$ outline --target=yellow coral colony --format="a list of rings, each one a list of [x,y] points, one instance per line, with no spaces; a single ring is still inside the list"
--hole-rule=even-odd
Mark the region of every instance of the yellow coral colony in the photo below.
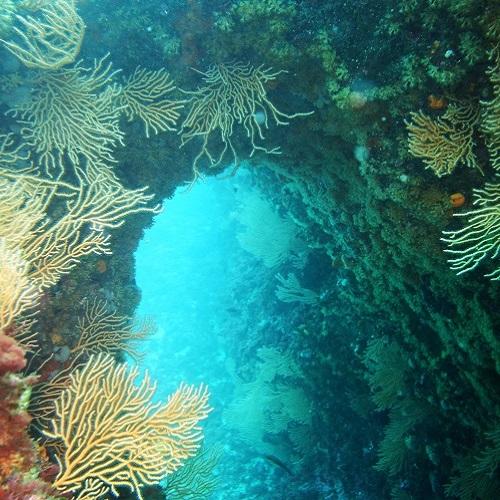
[[[270,149],[257,144],[257,140],[264,140],[263,128],[269,128],[269,113],[277,125],[288,125],[288,120],[301,116],[306,116],[312,113],[296,113],[289,115],[278,110],[268,98],[265,84],[276,79],[283,71],[274,71],[260,66],[256,68],[249,64],[234,63],[213,65],[205,72],[198,71],[203,77],[204,85],[194,91],[183,91],[187,96],[188,114],[181,126],[179,133],[181,137],[181,147],[196,137],[202,137],[202,147],[193,162],[194,183],[201,175],[198,162],[205,156],[211,168],[220,166],[227,152],[231,151],[235,169],[239,163],[238,155],[232,141],[234,129],[238,124],[243,127],[252,145],[251,156],[258,150],[269,154],[280,154],[279,146]],[[209,140],[214,134],[218,134],[222,143],[222,147],[219,152],[214,154],[210,151]]]
[[[18,249],[24,261],[28,262],[28,276],[31,283],[41,290],[55,284],[63,274],[69,273],[84,255],[104,253],[110,253],[109,244],[109,235],[104,233],[105,229],[118,227],[123,224],[127,216],[134,213],[148,211],[156,212],[159,207],[146,207],[153,196],[145,194],[145,189],[128,190],[115,183],[107,182],[108,176],[98,177],[91,183],[82,182],[78,187],[62,182],[51,182],[35,176],[19,174],[0,169],[0,180],[3,184],[2,210],[6,213],[2,237],[10,247]],[[65,200],[65,214],[57,220],[50,220],[47,215],[48,207],[55,196]],[[17,194],[10,196],[10,204],[8,198],[10,190]],[[16,182],[10,182],[8,178],[17,178]]]
[[[127,317],[120,316],[109,310],[109,305],[104,301],[95,300],[91,302],[86,301],[84,315],[78,318],[77,328],[79,332],[79,339],[75,346],[71,349],[71,353],[78,355],[82,353],[95,354],[101,352],[116,354],[120,352],[125,352],[138,361],[142,356],[134,346],[136,342],[146,339],[154,330],[154,324],[149,320],[138,323]]]
[[[155,484],[182,465],[184,461],[196,453],[203,435],[198,422],[207,417],[210,410],[208,404],[208,392],[206,388],[181,385],[165,404],[153,404],[151,400],[155,391],[155,385],[151,383],[147,374],[139,385],[135,383],[138,373],[138,367],[128,371],[126,365],[117,364],[109,355],[93,355],[83,367],[72,374],[67,388],[55,402],[55,414],[51,428],[44,431],[47,437],[61,442],[63,453],[59,458],[60,471],[53,486],[64,493],[80,490],[79,498],[97,488],[111,492],[118,496],[117,487],[126,485],[142,500],[141,486]]]
[[[442,240],[448,245],[445,251],[451,256],[448,261],[452,270],[460,274],[467,272],[476,268],[479,264],[487,259],[497,259],[500,255],[500,173],[495,175],[497,181],[486,183],[483,188],[473,189],[474,209],[453,214],[457,217],[461,217],[467,220],[466,225],[461,229],[449,231],[444,231]],[[498,171],[500,166],[500,49],[497,45],[491,54],[495,62],[488,72],[493,88],[493,99],[480,103],[484,106],[481,127],[485,137],[491,166]],[[498,263],[492,271],[485,275],[493,280],[500,280],[500,267]]]
[[[473,132],[480,119],[480,111],[478,106],[468,103],[450,104],[443,116],[434,119],[421,112],[411,112],[411,121],[405,123],[409,132],[409,152],[414,156],[422,159],[427,168],[431,169],[439,177],[450,174],[461,162],[470,167],[480,169],[473,150],[474,145]]]
[[[37,289],[30,282],[27,276],[27,269],[28,265],[16,251],[8,248],[4,240],[0,238],[0,331],[3,331],[12,325],[13,321],[22,314],[32,310],[36,306],[39,294]]]
[[[118,144],[124,145],[124,135],[120,128],[120,117],[123,113],[129,120],[140,118],[145,125],[146,135],[174,129],[183,102],[165,98],[175,87],[164,70],[150,71],[138,68],[121,86],[113,80],[118,71],[113,70],[107,56],[95,61],[92,68],[85,68],[80,60],[75,66],[38,74],[34,80],[30,98],[7,112],[19,122],[23,140],[32,150],[34,157],[50,176],[64,176],[67,159],[80,174],[95,176],[99,172],[107,171],[110,177],[114,176],[111,166],[114,162],[113,151]]]
[[[54,401],[68,385],[72,371],[81,366],[88,355],[103,353],[114,355],[125,352],[136,360],[140,360],[142,356],[135,348],[135,343],[145,339],[151,334],[155,326],[149,319],[139,322],[131,321],[129,317],[120,316],[111,311],[107,302],[97,299],[93,301],[86,300],[84,304],[84,314],[78,318],[77,325],[78,340],[71,348],[71,356],[70,365],[51,378],[34,386],[30,403],[30,413],[35,420],[36,428],[47,427],[54,416]]]
[[[21,317],[25,319],[35,313],[40,291],[30,278],[31,264],[22,252],[22,246],[28,241],[31,230],[43,217],[43,203],[40,198],[34,197],[27,201],[25,197],[25,193],[20,181],[12,182],[0,176],[0,318],[0,331],[5,330],[17,320],[16,336],[19,342],[31,336],[25,334],[19,321]],[[30,347],[25,342],[24,347]],[[0,154],[0,165],[2,159]]]
[[[52,0],[48,2],[21,2],[19,6],[22,9],[32,10],[32,14],[24,16],[16,15],[20,27],[14,27],[14,31],[17,36],[15,40],[10,41],[1,40],[7,49],[13,54],[25,65],[30,68],[49,70],[59,69],[65,65],[74,62],[80,50],[85,30],[85,24],[76,11],[75,0]]]
[[[493,96],[492,100],[482,103],[485,107],[485,116],[483,122],[483,130],[486,137],[486,142],[489,152],[491,164],[494,169],[500,170],[500,82],[500,45],[497,45],[492,55],[495,60],[494,65],[490,68],[488,72],[493,89]]]
[[[500,183],[486,183],[483,189],[474,189],[474,201],[475,209],[464,213],[459,213],[454,215],[467,218],[467,225],[459,230],[443,232],[445,238],[440,238],[449,245],[445,251],[452,256],[449,261],[451,269],[461,274],[476,268],[480,262],[487,258],[496,259],[500,254]],[[500,280],[500,264],[486,276],[494,280]]]
[[[182,101],[169,100],[165,96],[176,89],[166,70],[149,71],[143,68],[138,67],[132,75],[126,79],[117,100],[128,120],[130,121],[137,117],[141,119],[145,126],[145,135],[149,138],[151,129],[156,134],[165,130],[173,131],[179,116],[179,110],[183,105]]]
[[[157,212],[157,207],[147,207],[152,196],[144,193],[144,189],[127,190],[116,183],[105,183],[106,177],[97,179],[91,184],[82,182],[78,187],[61,181],[53,181],[37,176],[29,169],[14,171],[4,167],[14,162],[17,152],[3,148],[0,153],[0,325],[3,330],[16,321],[14,335],[19,343],[27,350],[34,349],[33,315],[37,313],[38,299],[43,290],[57,283],[61,276],[71,271],[83,256],[91,254],[109,253],[109,235],[104,233],[104,229],[120,226],[129,214],[147,211]],[[48,214],[53,200],[58,200],[66,211],[58,218],[50,218]]]
[[[113,163],[113,148],[118,144],[123,144],[123,134],[119,128],[120,108],[114,104],[119,91],[119,87],[111,82],[115,74],[110,63],[105,58],[95,61],[93,68],[84,68],[80,62],[73,67],[39,74],[35,79],[30,99],[8,112],[17,119],[22,127],[21,132],[25,143],[31,147],[37,161],[49,175],[63,175],[65,168],[65,156],[78,168],[84,159],[86,170],[109,170],[109,165]]]

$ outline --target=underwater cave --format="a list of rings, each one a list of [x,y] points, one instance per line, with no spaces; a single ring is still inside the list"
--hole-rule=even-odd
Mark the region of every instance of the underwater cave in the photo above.
[[[86,499],[353,500],[497,499],[500,488],[500,286],[500,8],[496,0],[348,0],[0,0],[0,500]]]

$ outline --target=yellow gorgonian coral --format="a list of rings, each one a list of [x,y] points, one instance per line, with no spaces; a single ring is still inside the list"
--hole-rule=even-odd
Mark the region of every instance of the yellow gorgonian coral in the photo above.
[[[67,64],[74,62],[80,50],[85,30],[85,25],[82,19],[78,14],[76,10],[75,0],[52,0],[48,2],[21,2],[18,8],[32,10],[31,14],[26,16],[16,15],[18,26],[14,26],[15,37],[8,40],[1,40],[7,49],[27,67],[48,70],[58,69]]]
[[[460,274],[473,270],[485,259],[497,260],[495,267],[493,271],[485,275],[493,280],[500,280],[500,266],[497,259],[500,255],[500,182],[496,183],[486,183],[483,189],[474,189],[474,209],[454,215],[465,218],[467,222],[463,228],[456,230],[443,232],[445,238],[441,238],[448,246],[445,252],[451,255],[450,259],[451,269]]]
[[[78,318],[77,328],[79,332],[79,340],[71,350],[72,354],[104,352],[114,354],[125,352],[135,359],[139,359],[143,356],[135,347],[137,341],[147,339],[156,328],[150,319],[140,322],[134,322],[129,318],[116,314],[105,301],[95,300],[91,302],[85,300],[84,314]]]
[[[79,497],[88,494],[89,488],[110,491],[118,497],[117,487],[126,485],[142,500],[141,487],[157,483],[176,470],[198,450],[202,434],[199,421],[205,419],[209,412],[207,388],[203,386],[197,387],[181,385],[165,404],[151,402],[155,389],[147,373],[140,384],[135,384],[139,373],[137,367],[127,371],[127,365],[116,363],[110,355],[93,355],[82,368],[72,373],[67,387],[55,402],[55,415],[51,422],[51,429],[43,431],[47,437],[61,443],[63,454],[58,458],[60,470],[53,487],[64,493],[79,491]]]
[[[105,230],[118,227],[123,224],[127,216],[135,213],[147,211],[157,212],[158,207],[147,208],[152,196],[145,194],[145,189],[127,190],[103,173],[91,182],[83,182],[77,186],[59,181],[51,181],[32,175],[12,172],[0,169],[0,238],[3,238],[9,248],[16,249],[27,264],[27,275],[31,283],[41,290],[54,285],[62,275],[72,270],[84,255],[110,253],[109,244],[110,236]],[[54,219],[49,218],[50,204],[55,199],[63,200],[64,212],[61,217]]]
[[[481,103],[485,106],[485,114],[482,126],[486,137],[486,143],[489,151],[491,164],[493,168],[500,170],[500,45],[492,52],[495,62],[488,72],[493,88],[493,95],[492,100]]]
[[[194,91],[182,91],[187,95],[188,114],[181,126],[181,147],[197,137],[201,138],[202,145],[193,162],[194,183],[201,175],[199,164],[203,157],[207,159],[209,168],[219,167],[229,151],[231,155],[235,170],[239,164],[239,158],[233,142],[233,136],[236,128],[242,127],[251,145],[250,157],[258,150],[268,154],[280,154],[280,147],[268,148],[258,142],[264,141],[264,130],[269,128],[271,119],[277,125],[288,125],[290,119],[309,115],[313,112],[287,114],[279,110],[270,100],[265,86],[286,71],[276,71],[262,66],[256,67],[249,64],[232,63],[212,65],[206,72],[196,71],[203,76],[203,85]],[[219,142],[219,147],[208,143],[212,141]],[[213,152],[217,147],[218,151]]]
[[[22,144],[15,145],[14,143],[13,134],[0,134],[0,168],[5,167],[19,166],[20,163],[24,162],[28,159],[29,155],[24,145]]]
[[[36,306],[39,297],[39,293],[36,287],[32,285],[28,278],[28,263],[22,259],[18,251],[10,249],[6,244],[5,240],[0,237],[0,332],[10,326],[16,318],[23,314],[32,312]]]
[[[480,168],[473,150],[474,146],[474,130],[480,119],[479,108],[472,104],[460,104],[450,104],[443,116],[434,119],[426,115],[422,111],[411,113],[411,120],[406,122],[409,135],[409,153],[418,158],[439,177],[449,174],[461,163],[473,168]]]
[[[145,128],[145,135],[149,138],[151,130],[155,134],[165,130],[173,131],[179,116],[179,109],[183,106],[182,102],[165,98],[176,88],[169,75],[164,69],[153,71],[138,67],[125,81],[118,96],[117,100],[128,120],[130,121],[137,117],[143,121]]]
[[[144,193],[144,189],[127,190],[104,174],[87,184],[83,182],[78,186],[58,181],[47,180],[37,176],[29,169],[18,171],[0,167],[0,330],[15,325],[14,336],[26,350],[34,347],[32,327],[37,309],[38,299],[43,290],[53,285],[65,274],[71,271],[84,256],[91,254],[110,253],[109,244],[110,235],[105,233],[106,229],[120,226],[128,215],[144,211],[156,212],[158,207],[151,208],[145,207],[152,197]],[[66,212],[58,217],[50,217],[53,200],[58,200],[58,210]],[[129,331],[129,338],[140,338],[147,330]],[[108,342],[117,337],[117,332],[108,333]],[[92,339],[87,339],[88,343],[92,344]],[[86,350],[91,350],[87,344]]]
[[[9,111],[12,116],[18,119],[24,141],[32,148],[36,161],[51,175],[64,173],[68,158],[75,167],[83,165],[88,169],[93,166],[95,170],[101,169],[113,162],[113,149],[118,144],[123,144],[123,134],[119,127],[120,108],[114,104],[120,89],[112,81],[114,74],[111,63],[107,63],[105,57],[95,62],[94,68],[84,68],[81,64],[51,72],[40,73],[35,79],[30,99]],[[100,164],[100,168],[95,168],[95,164]]]

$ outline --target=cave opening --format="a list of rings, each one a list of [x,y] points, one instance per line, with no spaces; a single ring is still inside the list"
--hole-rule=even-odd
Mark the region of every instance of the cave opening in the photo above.
[[[194,185],[189,191],[179,188],[146,232],[136,252],[136,280],[142,295],[137,316],[152,318],[157,327],[151,337],[140,345],[142,368],[147,369],[158,385],[155,399],[164,400],[182,383],[209,385],[213,410],[205,426],[204,453],[217,458],[216,476],[220,478],[216,498],[233,498],[236,490],[243,496],[263,494],[264,489],[290,490],[299,487],[306,491],[320,488],[330,492],[326,470],[307,473],[303,468],[309,455],[317,451],[318,441],[312,432],[314,399],[307,370],[313,369],[315,355],[304,340],[306,333],[300,323],[320,303],[321,285],[325,273],[317,272],[326,257],[312,250],[300,237],[300,230],[274,196],[280,188],[271,181],[272,173],[263,166],[263,170],[240,168],[235,176],[222,178],[210,177]],[[255,471],[259,471],[259,481],[254,480]]]

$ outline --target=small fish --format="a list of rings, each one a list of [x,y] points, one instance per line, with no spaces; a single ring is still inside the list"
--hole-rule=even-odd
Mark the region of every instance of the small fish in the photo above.
[[[293,474],[289,467],[282,461],[277,457],[273,455],[269,454],[263,454],[262,457],[272,463],[284,470],[288,473],[288,474],[293,476]]]
[[[226,308],[226,311],[231,314],[235,314],[239,312],[237,308],[235,307],[228,307],[230,308]]]

